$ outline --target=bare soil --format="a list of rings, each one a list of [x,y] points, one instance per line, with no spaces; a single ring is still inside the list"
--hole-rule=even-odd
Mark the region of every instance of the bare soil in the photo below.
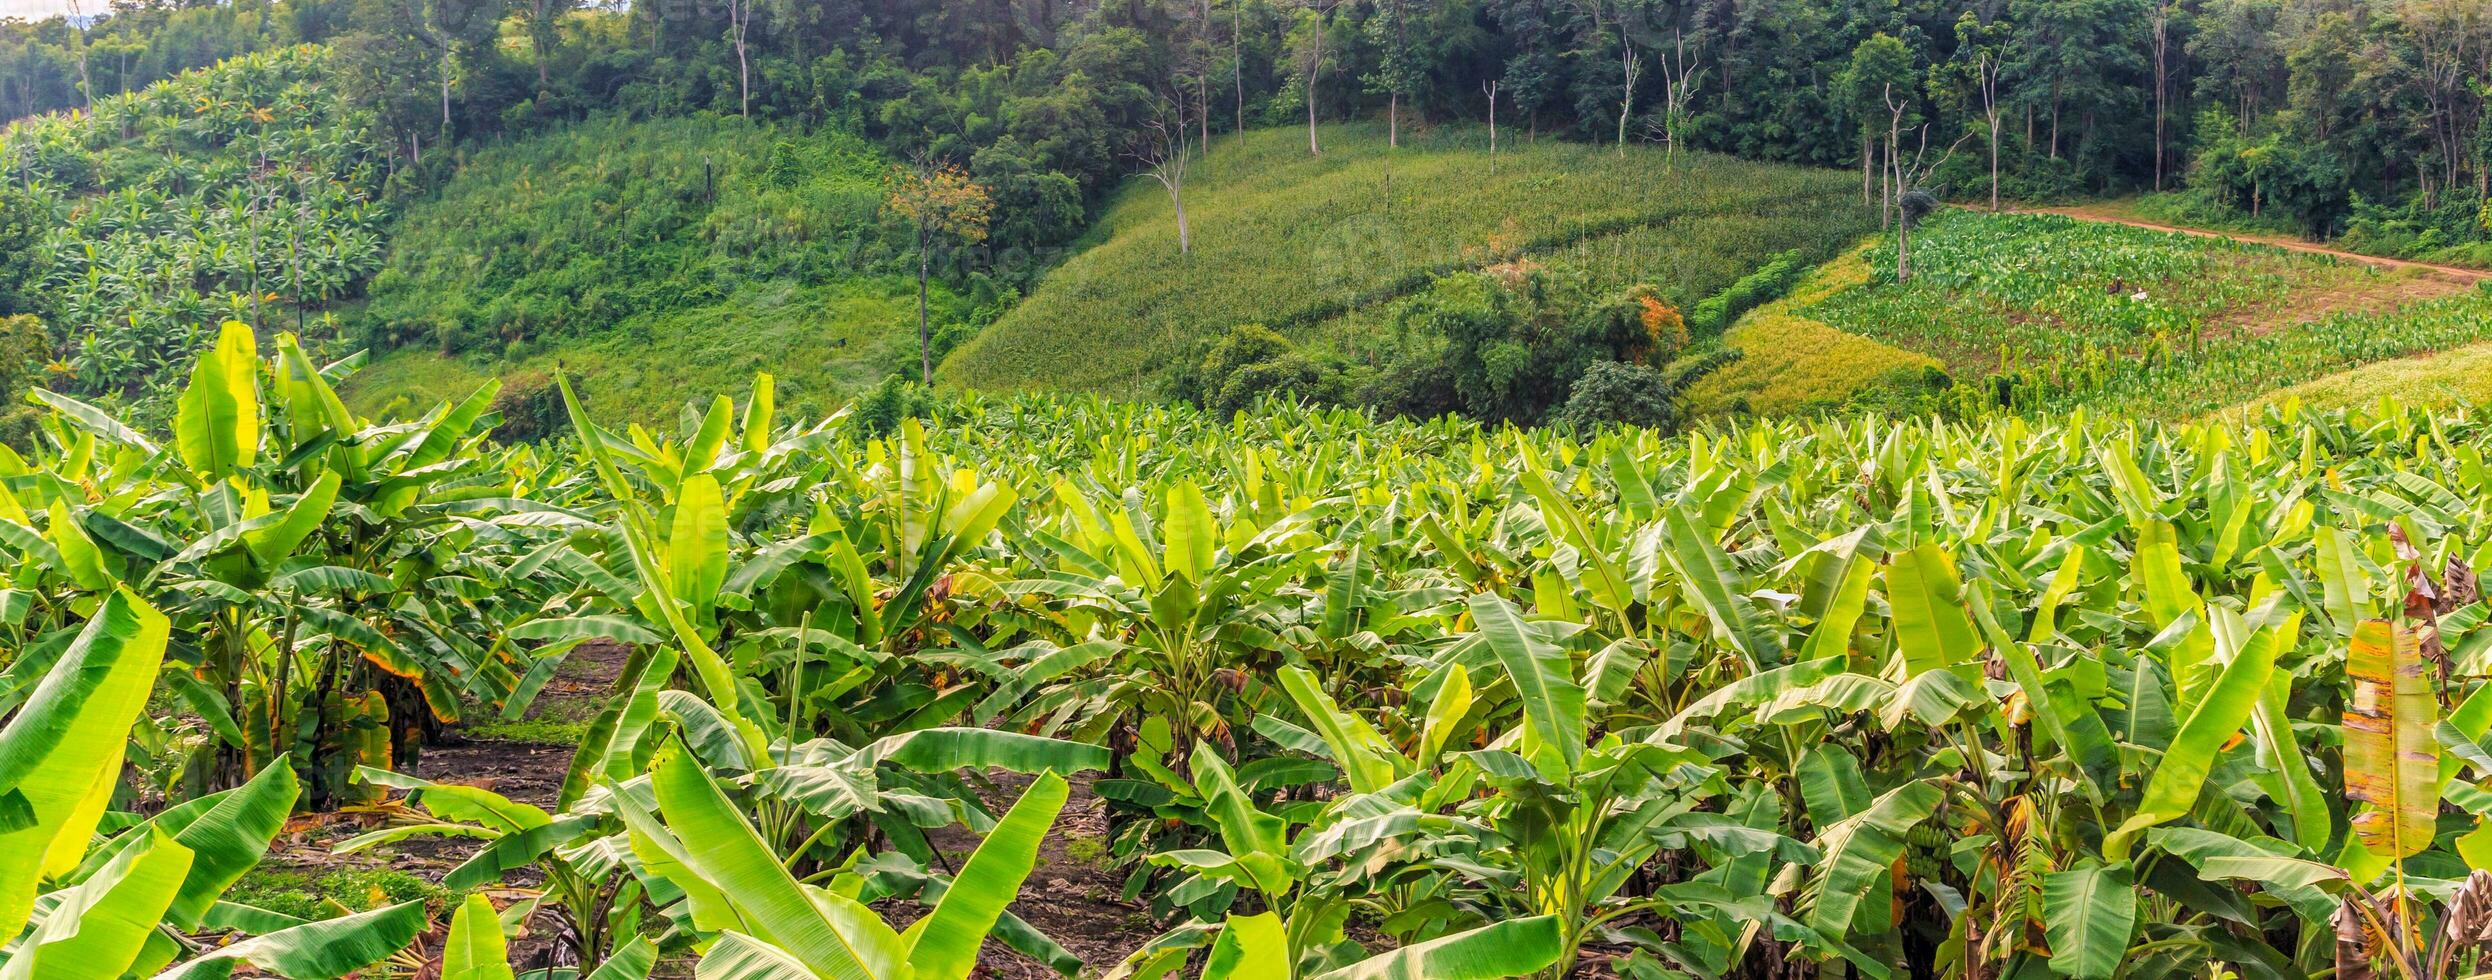
[[[1107,825],[1105,803],[1091,791],[1091,776],[1074,777],[1070,800],[1042,846],[1038,865],[1010,910],[1083,959],[1088,977],[1104,973],[1161,931],[1141,906],[1121,901],[1122,875],[1105,866]],[[554,805],[576,745],[461,737],[457,733],[424,748],[415,773],[433,781],[480,786],[516,800],[551,809]],[[352,809],[298,817],[271,853],[271,867],[317,874],[354,867],[389,867],[436,882],[476,849],[476,842],[450,838],[418,838],[343,859],[328,853],[337,841],[381,825],[385,815]],[[593,641],[574,650],[528,712],[530,718],[582,718],[592,716],[610,696],[628,653],[621,645]],[[975,976],[1003,980],[1034,980],[1058,976],[1049,967],[991,939],[981,951]],[[554,964],[554,924],[541,918],[510,942],[511,963],[520,971]],[[977,846],[980,836],[956,825],[933,833],[931,840],[956,869]],[[990,773],[989,806],[1000,814],[1029,783],[1029,776]],[[915,902],[892,901],[878,909],[902,927],[925,912]],[[540,882],[523,870],[505,878],[512,895],[495,897],[505,903]],[[652,976],[690,976],[690,962],[665,962]]]

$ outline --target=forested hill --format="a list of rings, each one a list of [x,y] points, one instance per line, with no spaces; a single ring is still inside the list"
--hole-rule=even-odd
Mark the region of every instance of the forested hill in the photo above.
[[[688,219],[640,242],[665,255],[664,275],[593,265],[498,268],[520,291],[446,288],[412,303],[364,295],[392,243],[443,200],[493,198],[486,171],[600,125],[686,126],[730,116],[754,135],[666,163],[669,194],[699,165],[703,216],[721,189],[776,187],[741,231],[803,229],[747,251],[787,277],[846,283],[888,331],[848,375],[900,374],[1003,318],[1008,328],[966,354],[948,377],[1020,386],[1047,381],[977,367],[1052,314],[1010,311],[1071,257],[1116,237],[1094,223],[1115,207],[1214,173],[1213,144],[1250,132],[1258,161],[1366,160],[1378,139],[1328,136],[1329,125],[1371,126],[1414,183],[1447,137],[1483,149],[1496,129],[1507,152],[1559,143],[1631,157],[1641,147],[1696,173],[1722,157],[1854,174],[1873,215],[1914,195],[1985,201],[2144,193],[2148,215],[2334,237],[2351,249],[2452,263],[2492,262],[2486,203],[2492,20],[2479,0],[1921,0],[1894,4],[1712,0],[848,0],[589,5],[573,0],[124,0],[98,19],[0,22],[0,111],[68,113],[20,121],[5,139],[8,210],[28,228],[84,219],[99,239],[195,210],[128,194],[190,195],[211,184],[233,195],[199,203],[201,249],[221,264],[174,320],[40,297],[30,359],[90,397],[146,400],[214,320],[238,315],[266,331],[297,324],[342,352],[369,345],[378,356],[426,345],[479,372],[534,355],[548,323],[568,342],[610,339],[647,311],[722,303],[735,314],[770,276],[735,269],[703,282],[677,278],[692,251],[737,242],[738,229]],[[1153,333],[1162,347],[1120,346],[1156,360],[1248,318],[1289,334],[1315,314],[1255,295],[1209,322],[1163,325],[1146,314],[1099,327]],[[781,148],[849,147],[837,208],[799,219],[784,210],[825,204],[771,178]],[[179,71],[317,58],[305,101],[278,89],[203,93]],[[280,193],[237,174],[319,173],[306,155],[352,161],[328,184]],[[115,180],[228,148],[195,182],[173,175],[139,188]],[[0,265],[31,270],[32,233],[0,243]],[[1217,205],[1204,198],[1205,250],[1221,248]],[[302,270],[317,228],[336,261]],[[112,270],[93,268],[81,293],[107,295]],[[156,100],[196,97],[180,126]],[[47,273],[23,271],[0,286],[40,289]],[[920,324],[913,297],[922,270],[931,301]],[[464,249],[454,227],[427,248]]]

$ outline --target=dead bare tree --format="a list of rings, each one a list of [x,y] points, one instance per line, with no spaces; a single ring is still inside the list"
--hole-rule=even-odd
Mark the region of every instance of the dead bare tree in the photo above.
[[[1622,68],[1623,72],[1622,95],[1616,147],[1618,153],[1623,154],[1628,122],[1632,114],[1634,89],[1641,71],[1641,58],[1622,37]]]
[[[1664,87],[1663,113],[1659,123],[1664,144],[1666,165],[1674,165],[1679,142],[1677,138],[1687,119],[1694,95],[1700,89],[1706,70],[1702,65],[1701,52],[1691,53],[1684,29],[1674,29],[1673,46],[1667,56],[1661,59]]]
[[[1919,221],[1939,205],[1936,197],[1919,186],[1931,173],[1944,166],[1971,134],[1967,133],[1948,146],[1936,161],[1927,158],[1929,124],[1924,122],[1919,129],[1918,146],[1910,163],[1905,163],[1900,152],[1900,123],[1906,104],[1897,102],[1890,94],[1887,100],[1891,111],[1888,147],[1897,239],[1896,278],[1899,283],[1911,278],[1910,251],[1911,234]]]
[[[750,119],[750,86],[747,36],[752,10],[758,0],[728,0],[731,25],[731,38],[738,60],[739,74],[740,110],[743,117]]]
[[[1192,153],[1188,142],[1183,85],[1178,84],[1167,99],[1173,120],[1168,116],[1155,117],[1146,124],[1135,145],[1127,154],[1144,168],[1141,173],[1160,183],[1170,197],[1179,239],[1180,255],[1190,255],[1190,231],[1183,199],[1184,184]]]
[[[1498,134],[1496,120],[1496,108],[1499,92],[1500,82],[1494,78],[1483,83],[1483,89],[1487,97],[1488,105],[1487,121],[1489,141],[1489,172],[1492,177],[1496,174],[1497,166]]]

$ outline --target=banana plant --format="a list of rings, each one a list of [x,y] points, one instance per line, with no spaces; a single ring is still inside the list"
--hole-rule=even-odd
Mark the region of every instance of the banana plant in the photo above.
[[[975,849],[926,916],[904,930],[895,929],[857,899],[865,883],[861,876],[836,877],[821,886],[801,883],[680,739],[671,739],[651,766],[647,802],[627,791],[613,797],[642,872],[681,891],[702,956],[700,972],[707,977],[771,977],[966,978],[976,966],[978,951],[1035,865],[1039,843],[1069,795],[1064,777],[1043,771]]]
[[[187,957],[169,976],[225,976],[235,958],[285,966],[289,976],[338,976],[396,954],[422,930],[421,903],[387,917],[363,917],[329,923],[289,923],[283,916],[223,901],[221,896],[260,861],[291,811],[299,789],[292,768],[280,758],[243,786],[178,804],[97,843],[93,836],[121,779],[125,732],[136,723],[166,649],[171,621],[124,589],[107,596],[72,644],[0,731],[0,774],[9,788],[0,797],[0,921],[14,940],[0,948],[0,977],[31,978],[148,975]],[[273,927],[273,931],[199,957],[188,935],[204,928]],[[314,950],[305,945],[316,932],[328,948]]]
[[[23,506],[0,505],[1,536],[79,590],[92,594],[127,583],[178,616],[186,639],[166,683],[209,736],[197,751],[176,750],[167,782],[194,794],[238,783],[282,753],[307,761],[308,802],[321,807],[342,792],[357,761],[381,763],[414,750],[423,731],[458,720],[467,703],[524,701],[536,654],[501,633],[541,583],[505,575],[523,553],[553,544],[553,532],[585,520],[518,499],[500,457],[482,448],[493,385],[404,427],[370,427],[353,418],[292,336],[279,336],[275,356],[261,360],[251,330],[230,321],[194,367],[178,402],[172,447],[162,447],[92,406],[49,391],[34,396],[57,413],[56,452],[33,467],[58,480],[109,474],[113,491],[96,499],[55,494],[39,535]]]

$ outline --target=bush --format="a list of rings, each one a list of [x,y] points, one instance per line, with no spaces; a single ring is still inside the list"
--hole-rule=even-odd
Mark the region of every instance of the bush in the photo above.
[[[1755,271],[1697,304],[1686,322],[1689,332],[1698,337],[1716,337],[1745,313],[1763,304],[1783,297],[1808,272],[1809,266],[1800,250],[1790,250],[1777,255]]]
[[[935,399],[925,386],[909,380],[903,373],[889,376],[869,393],[854,403],[850,423],[860,434],[871,437],[881,437],[896,431],[903,420],[911,418],[927,419],[933,414]]]
[[[1675,428],[1679,418],[1675,393],[1663,372],[1644,365],[1605,361],[1592,364],[1574,384],[1571,396],[1552,418],[1553,422],[1587,429],[1609,424],[1624,424],[1668,431]]]
[[[1296,349],[1286,338],[1258,324],[1246,324],[1237,326],[1205,346],[1203,354],[1171,376],[1169,386],[1172,395],[1224,416],[1247,409],[1267,395],[1319,402],[1341,402],[1341,374]]]
[[[506,442],[532,442],[569,431],[569,422],[559,388],[548,375],[537,371],[520,371],[507,376],[492,405],[492,409],[503,416],[502,422],[495,430],[496,437]]]

